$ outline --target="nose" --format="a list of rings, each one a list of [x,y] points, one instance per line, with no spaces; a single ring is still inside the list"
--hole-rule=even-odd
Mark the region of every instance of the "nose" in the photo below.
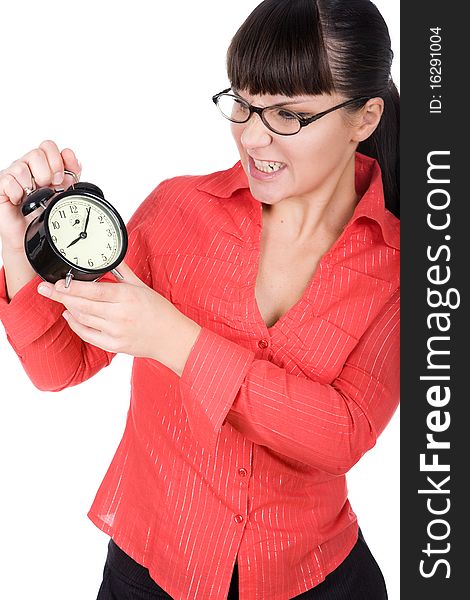
[[[248,122],[242,125],[244,128],[240,137],[240,141],[245,148],[249,148],[264,147],[268,145],[272,142],[272,137],[269,130],[262,121],[260,115],[253,113]]]

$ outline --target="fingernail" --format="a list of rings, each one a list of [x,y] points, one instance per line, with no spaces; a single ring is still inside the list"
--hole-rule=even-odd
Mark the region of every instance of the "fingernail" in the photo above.
[[[37,289],[40,294],[44,296],[49,297],[51,296],[51,291],[49,287],[44,285],[39,285]]]
[[[52,182],[55,185],[59,185],[63,180],[63,173],[59,172],[58,172],[54,174]]]

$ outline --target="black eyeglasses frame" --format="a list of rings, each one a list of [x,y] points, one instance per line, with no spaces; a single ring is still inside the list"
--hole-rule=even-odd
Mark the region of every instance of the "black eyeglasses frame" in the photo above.
[[[279,105],[274,105],[262,108],[252,105],[246,100],[235,94],[229,94],[231,88],[228,88],[212,96],[212,100],[217,107],[219,99],[222,95],[230,96],[245,104],[249,111],[247,118],[243,121],[236,121],[230,118],[219,109],[220,113],[226,118],[233,123],[242,124],[249,121],[253,113],[255,113],[259,115],[263,123],[269,130],[278,135],[288,136],[295,135],[300,132],[302,128],[330,113],[358,101],[369,100],[371,97],[358,97],[348,100],[326,110],[309,117],[303,117],[294,111],[286,109],[286,112],[288,112],[295,116],[298,121],[300,126],[298,131],[291,133],[285,133],[274,130],[265,119],[264,112],[269,109],[275,108]]]

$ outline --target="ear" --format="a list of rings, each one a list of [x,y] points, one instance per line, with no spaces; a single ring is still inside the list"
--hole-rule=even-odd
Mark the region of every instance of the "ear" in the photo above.
[[[354,129],[353,137],[353,141],[357,142],[361,142],[368,138],[372,134],[379,124],[384,108],[384,100],[379,97],[375,97],[368,100],[366,104],[360,109]]]

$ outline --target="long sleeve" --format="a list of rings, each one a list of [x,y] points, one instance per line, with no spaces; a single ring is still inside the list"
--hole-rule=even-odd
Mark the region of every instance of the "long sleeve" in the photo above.
[[[7,339],[17,355],[25,371],[32,382],[38,389],[45,391],[57,391],[79,383],[89,378],[102,368],[111,362],[113,355],[84,342],[74,334],[61,315],[64,309],[62,305],[51,301],[39,295],[36,289],[41,280],[39,275],[23,287],[8,305],[6,298],[4,270],[0,270],[0,317],[5,328]]]
[[[43,297],[36,291],[41,278],[37,276],[27,284],[8,302],[3,267],[0,273],[0,319],[3,323],[8,341],[18,356],[24,369],[34,385],[40,390],[51,391],[58,391],[85,381],[111,362],[115,355],[85,342],[71,330],[62,315],[64,307],[60,304]],[[151,275],[148,263],[149,257],[145,244],[143,231],[145,227],[144,218],[151,214],[150,210],[154,202],[155,190],[136,211],[127,226],[129,238],[129,244],[125,261],[147,285],[151,285]],[[115,281],[112,276],[106,275],[103,280]]]
[[[397,292],[387,303],[352,351],[338,376],[328,385],[293,375],[269,361],[256,359],[254,353],[204,328],[191,352],[181,379],[181,394],[194,433],[203,445],[214,444],[219,429],[225,420],[252,441],[293,459],[333,474],[342,474],[349,470],[376,441],[395,411],[399,398],[399,304]]]

